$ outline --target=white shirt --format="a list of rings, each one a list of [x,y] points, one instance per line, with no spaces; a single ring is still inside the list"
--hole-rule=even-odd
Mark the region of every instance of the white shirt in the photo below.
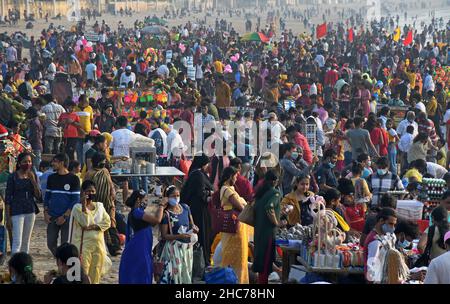
[[[400,151],[404,152],[408,152],[412,145],[414,136],[413,135],[409,133],[405,133],[405,134],[401,136],[400,141],[398,145]]]
[[[126,85],[125,86],[127,87],[129,82],[131,81],[133,83],[133,87],[136,81],[136,76],[134,72],[130,72],[132,73],[128,76],[127,74],[126,76],[126,72],[124,72],[121,74],[120,81],[120,86]]]
[[[159,147],[157,146],[161,143],[158,142],[158,138],[153,138],[153,135],[157,132],[158,132],[160,136],[162,141],[163,149],[162,155],[168,155],[168,149],[167,134],[160,128],[156,128],[149,133],[148,137],[153,139],[154,141],[155,139],[155,146]]]
[[[113,140],[110,145],[110,148],[113,149],[113,156],[124,156],[129,157],[130,148],[129,148],[135,137],[135,133],[127,129],[120,129],[113,131],[111,134],[113,138]]]
[[[323,68],[325,65],[325,60],[324,56],[319,54],[319,56],[318,54],[315,58],[315,60],[318,64],[320,68]]]
[[[60,105],[54,102],[51,102],[41,108],[41,112],[45,114],[45,120],[44,122],[45,132],[44,136],[58,137],[62,136],[61,132],[61,128],[58,127],[58,121],[61,114],[66,112],[64,108]]]
[[[435,89],[435,85],[431,75],[429,74],[427,74],[426,78],[425,76],[424,84],[423,86],[426,92],[431,91],[435,92],[434,91]]]
[[[271,130],[271,134],[274,140],[274,142],[282,143],[281,138],[281,133],[285,131],[287,131],[286,130],[285,126],[278,121],[276,121],[272,127]]]
[[[450,250],[445,253],[433,259],[429,265],[425,279],[423,284],[450,284]]]
[[[317,95],[317,87],[315,83],[313,83],[310,87],[309,92],[310,97],[312,95]]]
[[[187,146],[184,144],[181,136],[178,132],[177,130],[173,130],[168,134],[167,139],[167,143],[169,155],[169,158],[172,154],[176,157],[181,157],[182,154],[187,150]]]
[[[52,62],[51,62],[48,67],[47,70],[47,79],[50,80],[54,80],[56,73],[56,65]]]
[[[442,179],[444,175],[448,172],[444,167],[438,164],[431,162],[427,162],[427,173],[428,173],[434,176],[435,178]]]
[[[450,108],[448,111],[447,109],[444,115],[443,122],[445,123],[449,122],[447,121],[450,120]]]
[[[417,103],[415,107],[416,108],[425,113],[426,113],[426,107],[423,102],[421,102],[421,101]]]
[[[96,72],[97,68],[95,64],[93,63],[91,63],[87,65],[86,68],[87,79],[97,80],[96,79]]]
[[[157,70],[157,75],[159,76],[163,76],[164,78],[168,78],[170,73],[170,72],[167,66],[163,64],[164,65],[159,66],[159,68]]]
[[[406,130],[409,125],[412,125],[414,128],[413,137],[417,136],[418,132],[418,125],[414,120],[412,123],[407,120],[408,119],[403,119],[399,124],[396,130],[400,138],[401,137],[408,132],[406,132]]]

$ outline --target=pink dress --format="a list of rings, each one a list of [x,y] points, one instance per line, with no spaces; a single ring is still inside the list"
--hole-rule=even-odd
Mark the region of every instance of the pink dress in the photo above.
[[[361,92],[361,105],[364,112],[365,117],[367,117],[369,115],[370,111],[370,104],[371,94],[369,90],[367,89],[363,89]]]

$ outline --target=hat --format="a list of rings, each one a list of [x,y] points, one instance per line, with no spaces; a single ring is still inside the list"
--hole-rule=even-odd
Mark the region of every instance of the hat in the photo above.
[[[89,132],[89,136],[94,137],[95,137],[101,134],[102,133],[98,130],[94,130],[96,129],[92,130]]]
[[[344,195],[350,195],[354,194],[355,190],[353,183],[350,179],[345,178],[341,178],[338,182],[338,186],[337,189]]]
[[[131,71],[131,66],[126,66],[125,70],[127,71]]]
[[[448,231],[444,236],[444,243],[448,242],[446,241],[450,239],[450,231]]]

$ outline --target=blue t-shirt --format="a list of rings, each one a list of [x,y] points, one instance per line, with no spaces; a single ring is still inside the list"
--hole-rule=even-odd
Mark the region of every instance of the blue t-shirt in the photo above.
[[[170,227],[169,231],[171,231],[171,234],[176,235],[182,234],[181,229],[184,229],[184,233],[191,229],[190,224],[190,211],[189,207],[185,204],[179,204],[181,205],[183,210],[181,214],[176,214],[170,211],[168,211],[170,218]],[[166,213],[163,218],[162,222],[160,223],[164,224],[168,224],[169,222],[168,218],[167,217],[167,213]],[[187,240],[180,240],[178,241],[188,243],[191,241]]]

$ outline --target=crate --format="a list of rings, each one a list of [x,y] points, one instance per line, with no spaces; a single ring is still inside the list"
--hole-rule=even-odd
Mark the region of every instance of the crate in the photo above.
[[[424,204],[421,202],[414,200],[398,200],[397,203],[397,215],[407,219],[410,220],[417,221],[422,219],[423,212],[423,208]]]

